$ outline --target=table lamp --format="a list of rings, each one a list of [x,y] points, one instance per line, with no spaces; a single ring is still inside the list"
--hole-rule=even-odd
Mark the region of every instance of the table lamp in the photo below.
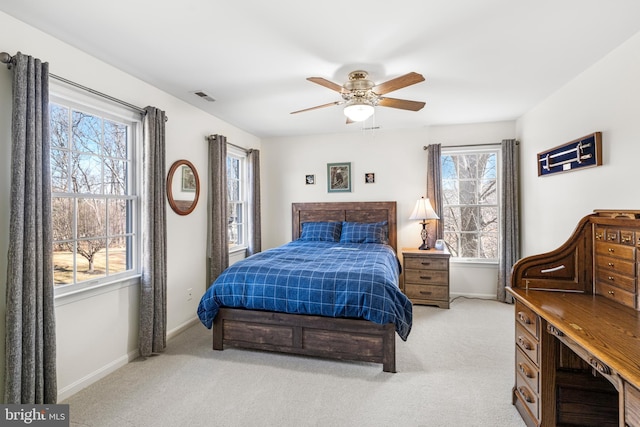
[[[427,221],[433,219],[439,219],[439,216],[435,212],[432,207],[430,200],[427,198],[422,197],[417,201],[409,220],[421,220],[422,228],[421,232],[421,236],[423,243],[418,249],[421,250],[426,250],[430,249],[427,242],[428,237],[428,233],[426,227]]]

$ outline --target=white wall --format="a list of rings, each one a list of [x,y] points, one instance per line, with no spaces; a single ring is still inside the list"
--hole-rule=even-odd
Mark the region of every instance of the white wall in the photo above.
[[[422,147],[434,142],[444,145],[499,143],[503,139],[515,137],[515,121],[492,123],[446,126],[434,126],[415,131],[386,131],[382,130],[328,135],[263,139],[261,161],[262,172],[263,224],[263,247],[272,247],[291,241],[291,202],[356,201],[396,201],[398,216],[398,247],[417,247],[421,244],[420,233],[421,227],[417,222],[407,220],[417,199],[426,194],[426,153]],[[458,263],[451,266],[451,294],[495,298],[497,279],[497,266]],[[327,193],[327,163],[352,162],[352,193]],[[365,184],[364,175],[369,172],[375,173],[375,184]],[[305,185],[306,174],[316,174],[316,185]]]
[[[523,191],[522,210],[523,256],[554,250],[568,239],[581,218],[596,209],[640,209],[640,190],[638,174],[640,155],[640,50],[640,32],[518,120],[518,138],[521,142],[521,187]],[[589,134],[601,130],[603,139],[603,166],[541,177],[537,176],[536,157],[538,153]]]
[[[168,250],[167,325],[170,336],[195,320],[198,301],[205,288],[205,250],[207,171],[207,150],[206,135],[217,133],[227,136],[230,142],[245,147],[260,148],[260,140],[159,90],[0,12],[0,38],[3,42],[1,49],[11,54],[20,51],[49,62],[50,72],[141,107],[152,105],[165,110],[169,118],[166,127],[166,170],[175,160],[186,159],[192,162],[200,174],[202,197],[193,213],[187,216],[178,216],[167,206]],[[139,287],[135,285],[56,300],[58,384],[62,399],[128,361],[137,354],[137,320]],[[11,72],[0,66],[0,231],[0,332],[4,337],[6,257],[8,242],[10,171]],[[4,340],[0,340],[0,390],[4,382],[1,377],[4,370]],[[193,288],[193,299],[187,300],[188,288]]]

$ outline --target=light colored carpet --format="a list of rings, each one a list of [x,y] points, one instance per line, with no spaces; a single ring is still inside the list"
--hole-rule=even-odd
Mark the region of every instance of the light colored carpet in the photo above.
[[[136,360],[68,399],[72,426],[112,426],[116,427],[183,426],[465,426],[509,427],[525,425],[511,403],[511,391],[514,381],[514,321],[513,306],[492,301],[457,298],[449,310],[415,305],[413,329],[406,343],[397,338],[397,374],[383,373],[380,365],[374,364],[321,360],[305,357],[232,349],[217,351],[211,350],[211,332],[198,323],[170,341],[165,354],[144,360]]]

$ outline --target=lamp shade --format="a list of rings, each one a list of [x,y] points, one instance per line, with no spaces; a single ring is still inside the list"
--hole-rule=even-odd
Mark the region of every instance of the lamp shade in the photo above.
[[[344,113],[351,121],[356,122],[363,121],[367,119],[373,115],[374,111],[374,107],[370,103],[359,101],[351,101],[344,109]]]
[[[433,209],[430,200],[427,198],[422,197],[421,199],[417,200],[416,204],[412,213],[409,219],[414,220],[418,220],[439,219],[439,217]]]

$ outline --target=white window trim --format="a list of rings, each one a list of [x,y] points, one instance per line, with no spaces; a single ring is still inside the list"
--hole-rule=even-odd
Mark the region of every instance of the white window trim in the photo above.
[[[242,176],[240,180],[241,186],[240,190],[243,203],[243,217],[245,220],[243,228],[244,235],[243,236],[243,240],[244,244],[231,246],[229,248],[229,254],[233,254],[241,251],[245,251],[248,247],[247,242],[248,237],[247,229],[248,231],[247,221],[248,217],[247,196],[248,160],[247,152],[229,144],[227,146],[227,155],[238,157],[243,159]]]
[[[96,95],[69,86],[52,79],[49,89],[49,101],[53,103],[76,107],[101,114],[105,117],[132,122],[132,130],[136,142],[133,147],[134,160],[132,164],[136,197],[135,240],[133,256],[134,264],[134,270],[94,280],[66,285],[50,285],[54,287],[54,298],[56,306],[64,304],[121,288],[140,284],[141,275],[142,215],[141,195],[142,187],[142,172],[140,167],[142,156],[143,128],[140,113],[127,108]]]

